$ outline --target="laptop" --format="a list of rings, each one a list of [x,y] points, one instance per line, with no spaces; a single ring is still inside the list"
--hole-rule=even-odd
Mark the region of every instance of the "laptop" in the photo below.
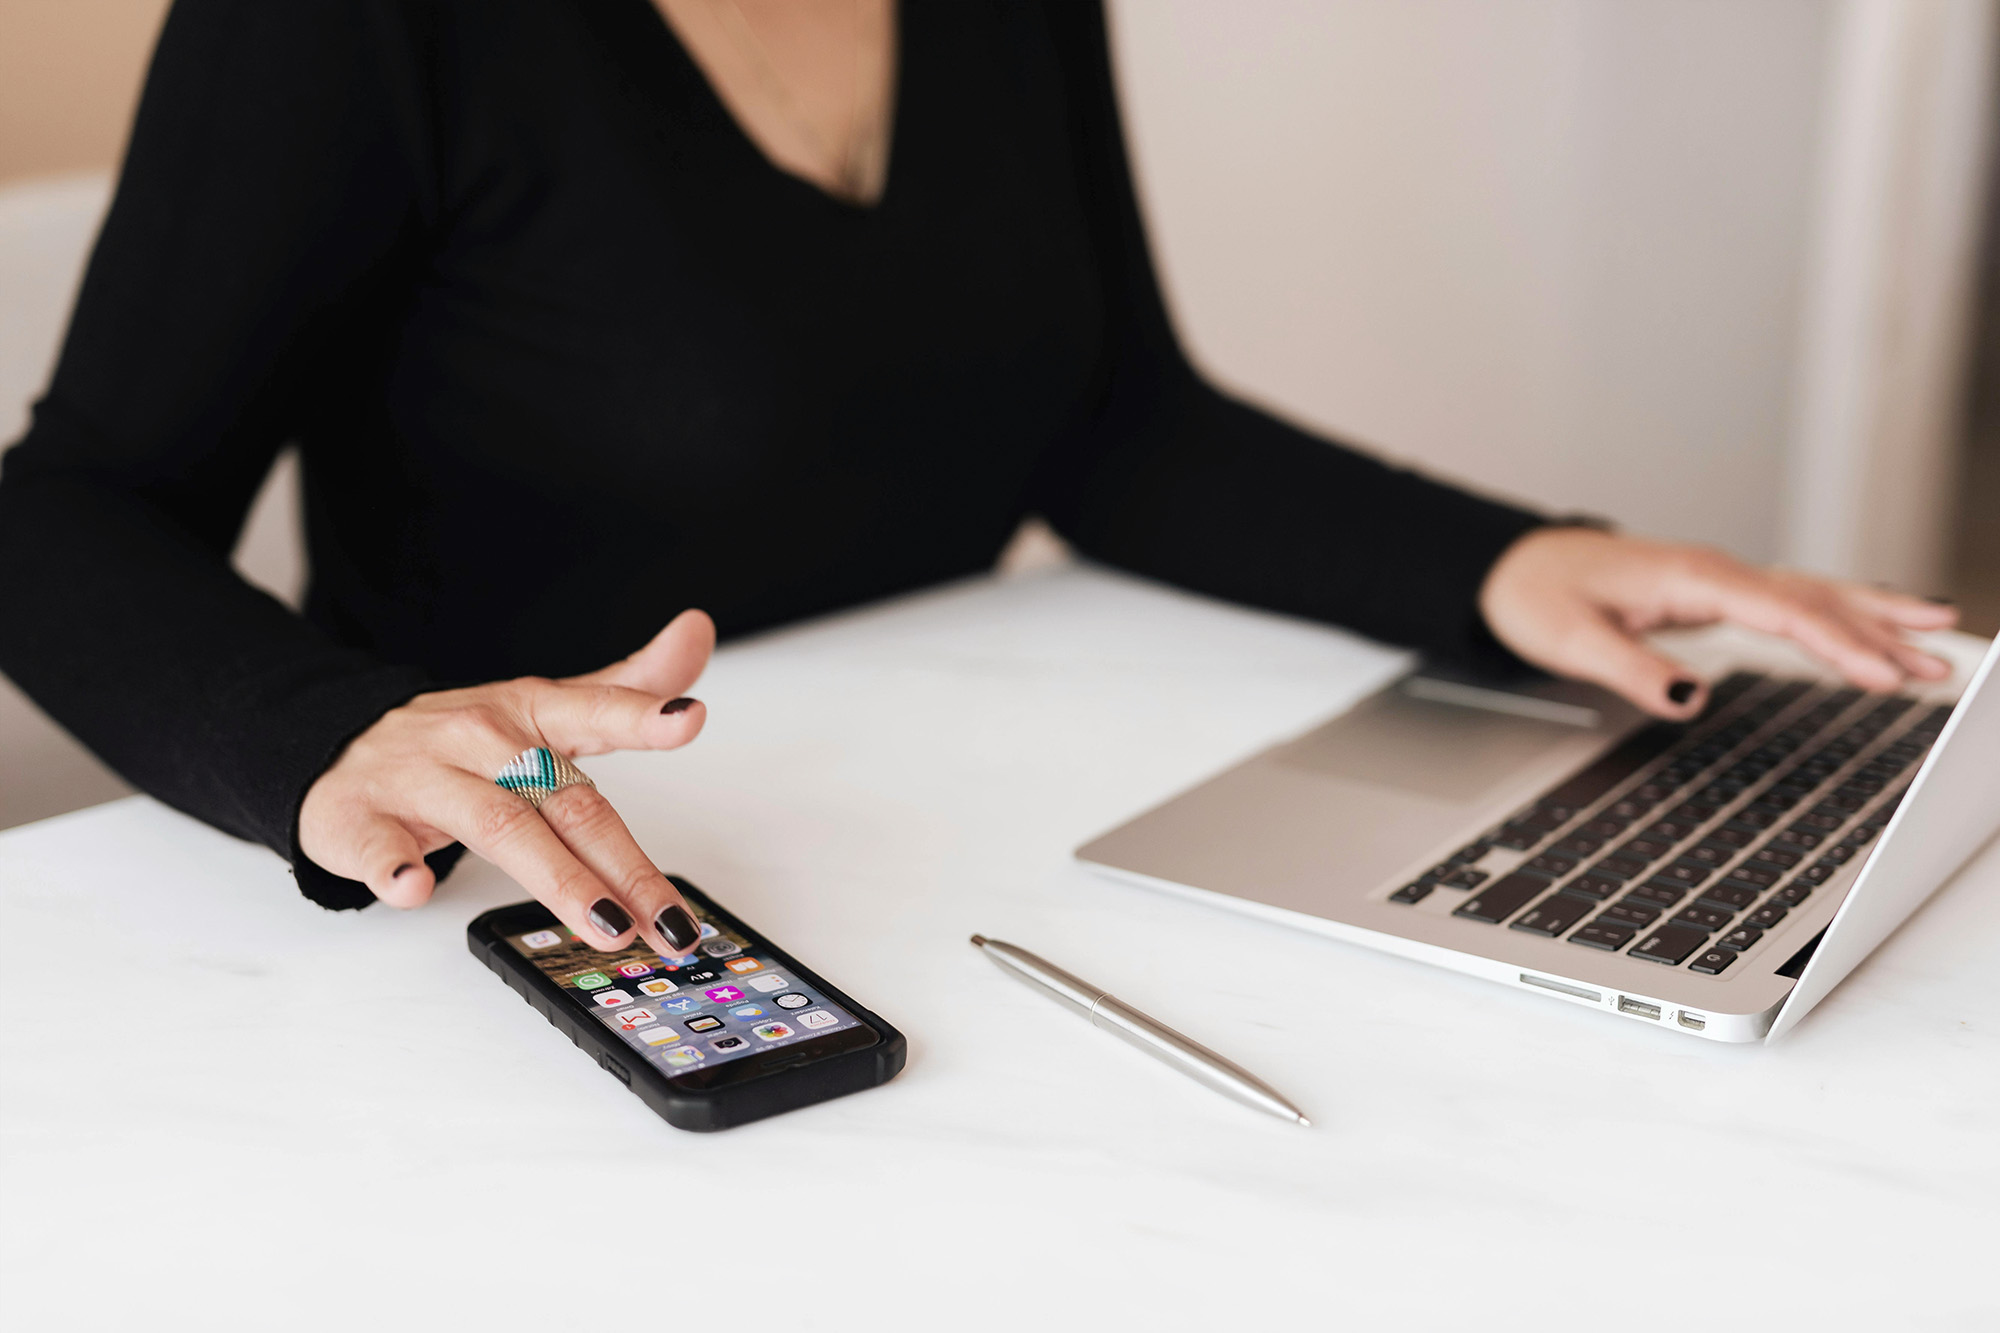
[[[1772,1040],[1791,1028],[2000,829],[2000,643],[1959,653],[1953,680],[1893,694],[1866,693],[1818,672],[1787,646],[1722,627],[1678,638],[1674,651],[1715,682],[1702,717],[1680,725],[1650,719],[1605,690],[1546,678],[1499,682],[1423,669],[1397,680],[1330,721],[1261,753],[1077,849],[1082,864],[1128,880],[1708,1040]]]

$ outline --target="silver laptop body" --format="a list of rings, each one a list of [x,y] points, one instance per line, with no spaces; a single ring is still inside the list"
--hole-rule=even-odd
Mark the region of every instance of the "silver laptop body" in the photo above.
[[[1784,647],[1722,629],[1682,637],[1675,651],[1736,693],[1691,727],[1661,729],[1609,693],[1567,681],[1500,687],[1427,672],[1408,675],[1315,729],[1261,753],[1079,848],[1077,858],[1094,869],[1290,925],[1714,1040],[1746,1043],[1786,1032],[2000,829],[2000,640],[1977,658],[1963,650],[1952,681],[1888,697],[1845,690]],[[1626,849],[1662,826],[1680,835],[1663,859],[1643,863]]]

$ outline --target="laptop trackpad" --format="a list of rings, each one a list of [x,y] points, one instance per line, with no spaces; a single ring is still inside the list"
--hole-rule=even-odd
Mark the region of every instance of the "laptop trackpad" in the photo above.
[[[1393,688],[1375,695],[1347,713],[1275,752],[1279,764],[1365,784],[1377,784],[1451,803],[1477,802],[1508,780],[1518,780],[1524,768],[1562,742],[1576,740],[1579,728],[1562,723],[1415,697]]]

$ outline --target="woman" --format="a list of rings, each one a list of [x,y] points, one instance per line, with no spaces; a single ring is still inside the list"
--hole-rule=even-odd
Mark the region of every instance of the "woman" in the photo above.
[[[1945,608],[1545,520],[1388,467],[1217,394],[1177,348],[1147,256],[1118,126],[1101,12],[1077,2],[923,5],[876,0],[439,0],[180,0],[163,34],[124,172],[49,393],[0,479],[0,666],[116,768],[163,800],[287,855],[306,894],[330,907],[422,904],[462,843],[498,863],[596,947],[690,948],[694,922],[606,802],[586,785],[563,786],[537,808],[494,782],[510,758],[538,746],[562,756],[686,744],[704,718],[688,698],[716,632],[739,633],[985,569],[1025,515],[1040,514],[1087,556],[1175,584],[1468,659],[1521,659],[1603,683],[1664,718],[1692,716],[1704,690],[1633,637],[1654,626],[1728,618],[1795,638],[1871,689],[1946,672],[1900,636],[1952,622]],[[302,448],[313,583],[301,618],[235,579],[226,560],[250,497],[286,440]]]

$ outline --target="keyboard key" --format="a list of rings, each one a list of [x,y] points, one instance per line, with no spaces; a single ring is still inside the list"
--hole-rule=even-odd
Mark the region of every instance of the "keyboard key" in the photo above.
[[[1459,869],[1448,876],[1442,881],[1445,887],[1457,889],[1468,889],[1475,888],[1489,877],[1489,872],[1468,867]]]
[[[1725,927],[1735,914],[1731,911],[1708,908],[1698,904],[1684,909],[1673,918],[1674,923],[1690,925],[1710,933]]]
[[[1670,845],[1680,841],[1693,832],[1696,825],[1670,819],[1659,821],[1645,830],[1643,837]]]
[[[1420,880],[1405,885],[1390,896],[1390,901],[1403,904],[1413,904],[1422,900],[1432,892],[1433,884]]]
[[[1537,871],[1551,877],[1560,877],[1576,867],[1577,858],[1552,851],[1536,856],[1526,863],[1526,869]]]
[[[1793,829],[1803,829],[1824,834],[1839,829],[1847,820],[1844,812],[1824,812],[1816,810],[1802,817],[1794,823]]]
[[[1731,870],[1727,878],[1732,881],[1760,890],[1769,888],[1780,878],[1783,872],[1778,866],[1759,866],[1747,863]]]
[[[1655,879],[1632,890],[1625,901],[1641,901],[1661,907],[1671,907],[1677,905],[1686,895],[1686,890],[1670,884],[1662,884]]]
[[[1741,951],[1749,949],[1759,939],[1764,931],[1753,927],[1740,927],[1731,931],[1718,942],[1719,947]]]
[[[1707,974],[1718,974],[1730,966],[1738,956],[1736,952],[1721,948],[1713,948],[1700,953],[1688,966],[1692,972]]]
[[[1660,909],[1642,902],[1635,902],[1628,899],[1608,908],[1597,920],[1601,923],[1612,923],[1635,927],[1643,927],[1651,924],[1660,915]]]
[[[1712,870],[1734,858],[1737,849],[1725,847],[1718,847],[1705,842],[1685,849],[1681,853],[1680,862]]]
[[[1793,826],[1781,832],[1774,841],[1774,845],[1781,845],[1789,849],[1809,851],[1819,846],[1823,840],[1822,834]]]
[[[1739,850],[1755,841],[1758,835],[1753,832],[1733,828],[1726,825],[1709,832],[1705,837],[1702,845],[1716,847],[1731,851]]]
[[[1496,835],[1494,840],[1498,846],[1517,851],[1526,851],[1539,843],[1544,835],[1543,831],[1520,828],[1510,825]]]
[[[1511,924],[1513,929],[1548,937],[1555,937],[1566,932],[1592,910],[1595,905],[1591,900],[1573,897],[1565,893],[1558,893],[1537,904]]]
[[[1873,839],[1879,832],[1878,828],[1865,824],[1849,832],[1842,840],[1842,845],[1855,846],[1864,845]]]
[[[1592,873],[1624,879],[1636,878],[1645,872],[1647,863],[1620,856],[1612,856],[1599,861],[1591,868]]]
[[[1671,842],[1664,842],[1648,837],[1640,837],[1628,841],[1618,850],[1617,855],[1626,859],[1647,863],[1663,858],[1671,848]]]
[[[1755,854],[1751,859],[1751,863],[1777,867],[1782,870],[1788,870],[1797,865],[1802,858],[1802,853],[1784,848],[1766,847]]]
[[[1636,930],[1628,926],[1602,924],[1595,922],[1580,929],[1568,938],[1573,943],[1610,951],[1621,949],[1632,937]]]
[[[1513,915],[1549,887],[1549,880],[1541,876],[1516,872],[1506,876],[1481,890],[1453,911],[1454,916],[1495,924]]]
[[[1625,888],[1622,880],[1590,872],[1565,885],[1563,892],[1579,895],[1595,901],[1602,901]]]
[[[1675,822],[1693,826],[1697,826],[1710,820],[1716,812],[1716,805],[1706,804],[1696,801],[1691,801],[1680,806],[1671,812],[1670,818]]]
[[[1799,872],[1798,880],[1816,885],[1825,882],[1838,868],[1837,864],[1823,859]]]
[[[1709,905],[1735,912],[1745,909],[1758,897],[1759,889],[1726,878],[1719,883],[1705,887],[1701,892],[1698,900]]]
[[[1601,815],[1581,826],[1578,832],[1601,841],[1618,835],[1630,824],[1630,820],[1612,816]]]
[[[1713,871],[1707,867],[1677,862],[1658,870],[1649,882],[1656,884],[1665,884],[1684,889],[1699,886],[1712,876]]]
[[[1795,881],[1773,895],[1770,902],[1788,907],[1795,907],[1811,896],[1813,885]]]
[[[1830,862],[1836,865],[1842,865],[1852,858],[1856,849],[1844,844],[1838,844],[1824,851],[1821,860],[1825,862]]]
[[[1673,966],[1677,966],[1706,941],[1708,933],[1697,928],[1684,925],[1669,924],[1658,929],[1632,948],[1630,956]]]
[[[1738,812],[1726,822],[1726,826],[1754,833],[1765,830],[1775,823],[1778,816],[1774,813],[1750,808]]]
[[[1760,908],[1745,918],[1744,924],[1761,929],[1768,929],[1779,923],[1789,912],[1785,906],[1773,903]]]
[[[1551,850],[1556,853],[1579,858],[1591,856],[1603,846],[1602,839],[1577,834],[1557,842]]]

